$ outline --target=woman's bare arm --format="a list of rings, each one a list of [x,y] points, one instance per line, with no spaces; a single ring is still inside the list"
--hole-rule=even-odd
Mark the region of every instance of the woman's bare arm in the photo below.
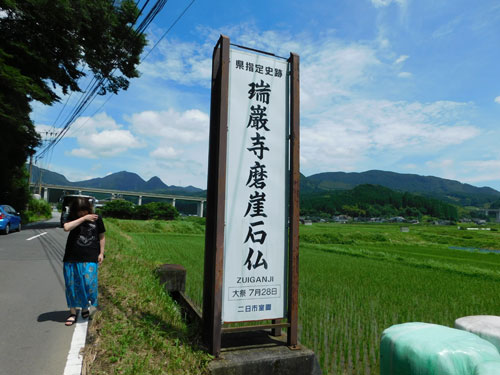
[[[81,224],[85,221],[96,221],[98,217],[98,215],[94,214],[88,214],[72,221],[65,223],[63,227],[64,231],[68,232],[75,228]]]

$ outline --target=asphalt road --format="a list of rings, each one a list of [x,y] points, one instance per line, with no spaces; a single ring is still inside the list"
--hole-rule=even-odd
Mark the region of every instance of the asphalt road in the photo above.
[[[23,227],[22,231],[0,236],[0,374],[18,375],[56,375],[63,374],[74,328],[63,326],[68,313],[64,291],[64,281],[62,271],[62,260],[67,234],[58,226],[57,217],[54,213],[54,218],[47,222],[38,223],[30,227]],[[47,233],[29,241],[26,239],[43,233]]]

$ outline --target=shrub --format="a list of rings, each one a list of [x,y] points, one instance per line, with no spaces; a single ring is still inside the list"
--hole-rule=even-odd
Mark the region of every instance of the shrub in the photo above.
[[[123,200],[114,200],[110,202],[106,203],[105,207],[102,207],[101,212],[103,217],[112,217],[122,219],[132,219],[134,212],[134,204],[128,201]]]
[[[172,220],[178,217],[179,215],[178,211],[170,203],[160,202],[154,202],[144,205],[144,211],[141,211],[141,213],[144,217],[146,209],[149,211],[149,215],[146,219],[168,220]]]
[[[36,215],[51,217],[52,213],[52,208],[50,204],[44,200],[30,199],[28,206],[28,211],[30,211]]]
[[[44,200],[31,198],[29,201],[27,210],[21,212],[22,222],[27,223],[43,219],[47,219],[51,218],[52,214],[52,209],[50,204]]]
[[[157,220],[173,220],[179,216],[178,211],[171,204],[163,202],[154,202],[139,206],[134,206],[133,203],[123,200],[115,200],[106,204],[100,211],[103,217],[111,217],[120,219]]]

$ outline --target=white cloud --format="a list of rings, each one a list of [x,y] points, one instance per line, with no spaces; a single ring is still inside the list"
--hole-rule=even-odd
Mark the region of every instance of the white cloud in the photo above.
[[[314,38],[307,34],[294,35],[291,33],[272,30],[260,31],[253,25],[244,23],[239,25],[217,29],[206,27],[199,27],[197,31],[207,37],[203,43],[183,43],[176,40],[164,40],[158,45],[159,55],[155,55],[156,61],[143,63],[140,68],[144,76],[171,80],[184,85],[196,85],[209,88],[211,80],[211,55],[214,43],[221,33],[232,36],[231,41],[249,47],[272,52],[282,56],[287,57],[291,51],[298,53],[301,57],[301,79],[302,83],[301,104],[306,110],[310,104],[318,105],[316,97],[339,95],[348,95],[353,87],[371,79],[371,71],[381,66],[377,53],[379,42],[373,43],[347,43],[337,38],[333,30],[327,30],[323,32],[320,38]]]
[[[161,147],[156,149],[149,154],[152,157],[156,159],[166,160],[173,159],[179,156],[180,152],[175,150],[173,147]]]
[[[497,103],[500,104],[500,96],[498,96],[493,100]]]
[[[464,162],[464,166],[471,167],[475,169],[484,170],[500,170],[500,160],[483,160],[479,161],[470,161]]]
[[[175,40],[163,40],[157,47],[156,55],[161,57],[154,62],[146,61],[141,64],[139,70],[147,77],[158,78],[175,81],[185,85],[197,85],[209,87],[211,80],[211,58],[208,54],[208,50],[195,43],[186,43]]]
[[[74,137],[79,138],[86,134],[92,134],[104,130],[113,130],[120,129],[121,125],[117,124],[115,120],[104,112],[102,112],[92,117],[84,116],[77,118],[66,135],[66,137]]]
[[[454,161],[450,159],[443,159],[445,160],[430,161],[426,162],[426,164],[428,167],[435,168],[449,168],[453,166],[454,165]]]
[[[484,160],[466,161],[462,163],[462,168],[468,176],[464,178],[464,181],[475,184],[480,182],[485,183],[491,181],[495,181],[500,180],[500,160],[494,159]]]
[[[71,155],[82,157],[95,159],[98,158],[115,156],[124,152],[129,149],[142,147],[142,144],[133,135],[129,130],[107,130],[100,132],[91,134],[84,136],[78,137],[78,144],[83,147],[71,150]]]
[[[79,147],[70,151],[69,154],[74,156],[94,159],[106,157],[111,157],[125,152],[130,149],[143,147],[145,145],[137,139],[130,130],[122,129],[123,126],[118,124],[111,117],[104,113],[101,113],[93,117],[82,117],[77,119],[68,133],[66,137],[76,137]]]
[[[427,104],[416,102],[397,102],[378,100],[355,100],[333,105],[329,110],[307,117],[306,121],[311,124],[301,130],[301,149],[304,170],[314,172],[334,170],[353,170],[373,158],[393,158],[393,163],[405,157],[437,152],[448,146],[460,144],[477,136],[480,132],[476,127],[462,123],[461,114],[468,106],[467,104],[451,102],[439,102]]]
[[[400,72],[399,74],[398,72],[398,77],[403,78],[410,78],[414,75],[412,73],[408,72]]]
[[[173,109],[165,111],[145,111],[126,118],[132,124],[132,128],[138,133],[148,137],[159,137],[173,141],[176,143],[187,143],[203,141],[208,139],[209,116],[205,113],[199,110],[194,109],[183,112],[178,112]]]
[[[370,72],[381,64],[376,55],[375,49],[367,45],[359,44],[344,45],[334,40],[328,40],[317,46],[316,51],[309,51],[310,53],[303,58],[301,74],[301,103],[307,110],[310,107],[316,107],[324,102],[325,98],[328,102],[335,96],[347,96],[352,95],[352,91],[355,87],[363,84],[369,81],[370,77]]]
[[[391,4],[392,3],[396,3],[401,6],[406,6],[407,0],[371,0],[372,4],[376,7],[385,7]]]
[[[418,165],[413,163],[408,163],[410,164],[403,165],[403,168],[410,170],[414,170],[418,169]]]
[[[126,118],[134,132],[142,137],[152,151],[141,161],[141,167],[146,174],[157,175],[168,184],[184,185],[189,184],[200,187],[205,186],[206,180],[209,128],[209,115],[199,110],[193,109],[182,112],[171,109],[164,111],[146,111],[134,114]]]
[[[394,64],[401,64],[409,58],[409,56],[407,55],[402,55],[398,57],[399,58],[395,60]]]
[[[442,25],[432,33],[432,38],[438,39],[446,37],[454,33],[459,26],[462,21],[462,16],[455,18],[448,22]]]

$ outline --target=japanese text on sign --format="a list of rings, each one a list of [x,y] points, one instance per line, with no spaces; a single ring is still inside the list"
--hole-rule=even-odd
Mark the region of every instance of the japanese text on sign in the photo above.
[[[224,322],[283,318],[285,302],[285,259],[287,226],[286,213],[286,188],[288,116],[288,63],[283,60],[231,49],[230,55],[229,105],[227,151],[226,194],[224,253],[223,304],[222,318]]]

